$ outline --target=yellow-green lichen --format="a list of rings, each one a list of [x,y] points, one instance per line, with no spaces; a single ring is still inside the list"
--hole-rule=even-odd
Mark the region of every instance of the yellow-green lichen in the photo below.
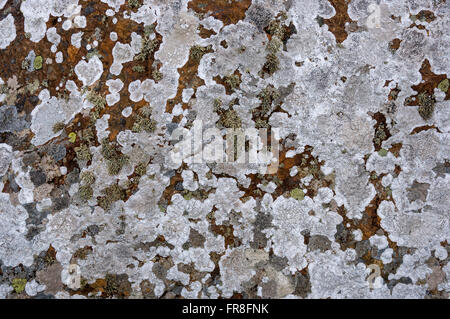
[[[39,70],[42,69],[43,65],[43,57],[41,56],[36,56],[34,60],[33,66],[35,70]]]
[[[69,140],[71,143],[75,143],[77,136],[78,135],[74,132],[72,132],[68,134]]]
[[[26,287],[27,280],[23,278],[14,278],[12,281],[12,286],[15,292],[19,294],[23,292],[25,289],[25,285]]]
[[[389,151],[383,148],[381,148],[378,152],[378,154],[382,157],[383,157],[387,156],[388,152]]]
[[[439,83],[438,86],[439,89],[444,92],[447,92],[449,88],[450,82],[449,84],[449,79],[445,79]]]
[[[295,188],[290,191],[290,196],[295,199],[299,201],[303,200],[305,195],[303,191],[299,188]]]

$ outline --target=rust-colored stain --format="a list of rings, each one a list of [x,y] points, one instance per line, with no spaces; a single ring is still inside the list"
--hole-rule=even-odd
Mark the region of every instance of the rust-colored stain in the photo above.
[[[386,118],[384,114],[380,112],[376,112],[372,117],[375,121],[376,119],[376,124],[374,125],[375,131],[373,142],[375,149],[378,152],[381,148],[382,142],[388,139],[391,135],[386,123]]]
[[[435,129],[438,133],[443,133],[439,130],[438,126],[437,128],[434,124],[432,125],[428,125],[420,126],[415,128],[411,131],[410,135],[413,135],[421,132],[424,131]]]
[[[426,93],[430,95],[434,95],[434,89],[438,87],[439,83],[447,78],[447,74],[437,74],[433,73],[431,69],[431,65],[428,59],[425,59],[423,62],[421,67],[419,71],[422,77],[422,81],[418,84],[410,87],[417,92],[419,92],[415,95],[411,96],[407,105],[410,106],[418,106],[418,98],[417,98],[420,93]],[[450,89],[446,93],[445,100],[450,100]],[[413,97],[416,99],[411,99]]]
[[[252,2],[251,0],[236,0],[231,3],[227,0],[193,0],[188,3],[188,8],[205,17],[212,16],[217,19],[222,21],[226,25],[235,24],[239,21],[245,19],[245,14]]]
[[[197,75],[200,59],[194,57],[193,54],[194,46],[190,50],[189,58],[184,66],[178,69],[179,76],[179,82],[176,95],[173,99],[168,99],[166,106],[166,112],[171,113],[176,104],[181,103],[183,104],[183,109],[187,109],[188,105],[182,102],[182,93],[185,88],[190,88],[194,89],[193,99],[195,97],[196,89],[205,84],[204,80]],[[212,52],[211,48],[205,48],[204,54]],[[177,119],[181,121],[181,118]]]
[[[396,144],[392,144],[392,146],[388,149],[397,159],[400,155],[400,151],[403,145],[402,143],[394,143]]]
[[[263,194],[260,191],[257,185],[272,181],[278,186],[272,194],[274,200],[280,196],[290,196],[289,192],[294,189],[299,187],[308,189],[304,196],[313,197],[317,195],[317,190],[322,187],[329,187],[334,190],[334,175],[325,176],[320,169],[324,162],[319,160],[312,155],[313,147],[307,145],[304,152],[293,157],[285,157],[289,149],[282,149],[280,152],[278,170],[273,174],[249,174],[248,177],[252,180],[249,186],[241,189],[245,193],[243,198],[250,196],[256,198],[261,198]],[[313,179],[309,185],[302,185],[300,180],[309,175],[313,175]],[[290,176],[290,171],[293,166],[298,166],[298,173],[294,176]]]
[[[335,9],[336,13],[332,18],[327,19],[323,19],[323,23],[327,24],[330,32],[332,32],[336,39],[336,43],[341,43],[346,40],[348,35],[345,29],[346,23],[350,23],[354,21],[349,17],[347,10],[350,0],[329,0]]]
[[[218,35],[217,34],[214,30],[210,29],[207,29],[201,25],[198,28],[199,33],[198,34],[201,38],[205,39],[209,38],[214,35]]]
[[[401,39],[397,38],[396,38],[391,41],[390,40],[389,47],[392,52],[396,52],[399,48],[402,41]]]

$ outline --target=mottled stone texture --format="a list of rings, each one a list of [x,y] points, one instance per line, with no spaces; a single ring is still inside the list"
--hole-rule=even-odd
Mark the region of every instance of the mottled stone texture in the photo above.
[[[266,0],[163,1],[151,0],[28,0],[0,2],[0,298],[448,298],[450,221],[450,96],[449,85],[450,65],[450,0],[304,0],[300,1]],[[213,133],[200,149],[225,138],[226,129],[267,129],[280,143],[263,154],[260,164],[196,160],[198,148],[176,162],[172,156],[186,141],[171,135],[183,128],[186,136],[196,135],[199,121]],[[241,154],[237,145],[232,156]],[[250,144],[240,141],[245,150]]]

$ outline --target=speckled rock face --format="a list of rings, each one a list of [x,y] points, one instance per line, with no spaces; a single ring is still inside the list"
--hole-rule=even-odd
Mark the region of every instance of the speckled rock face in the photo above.
[[[450,1],[440,0],[269,0],[179,0],[175,1],[153,0],[0,0],[0,298],[449,298],[450,185],[450,34]],[[237,132],[265,132],[257,136],[256,163],[251,158],[252,141],[228,136],[233,128]],[[233,160],[222,160],[219,146],[224,146]]]

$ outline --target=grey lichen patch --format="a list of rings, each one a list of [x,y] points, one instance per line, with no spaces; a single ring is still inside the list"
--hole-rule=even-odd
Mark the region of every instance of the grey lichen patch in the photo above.
[[[361,1],[251,1],[160,1],[126,0],[78,1],[78,6],[61,8],[61,1],[45,0],[46,6],[34,6],[32,1],[7,1],[0,23],[8,30],[0,40],[0,144],[0,298],[339,298],[448,298],[449,258],[448,201],[450,171],[448,141],[449,59],[444,53],[448,51],[448,7],[441,1],[407,5],[397,0],[379,3],[381,24],[370,28],[369,10]],[[256,164],[246,155],[244,163],[206,159],[206,150],[216,139],[228,147],[230,129],[245,133],[256,128],[259,134]],[[185,145],[172,135],[181,131],[185,139],[214,131],[215,137]],[[368,274],[380,266],[374,289],[370,289]],[[250,150],[250,137],[229,151]],[[79,288],[71,280],[78,271],[81,275]],[[183,148],[180,162],[170,155]],[[414,23],[403,18],[413,14]]]

